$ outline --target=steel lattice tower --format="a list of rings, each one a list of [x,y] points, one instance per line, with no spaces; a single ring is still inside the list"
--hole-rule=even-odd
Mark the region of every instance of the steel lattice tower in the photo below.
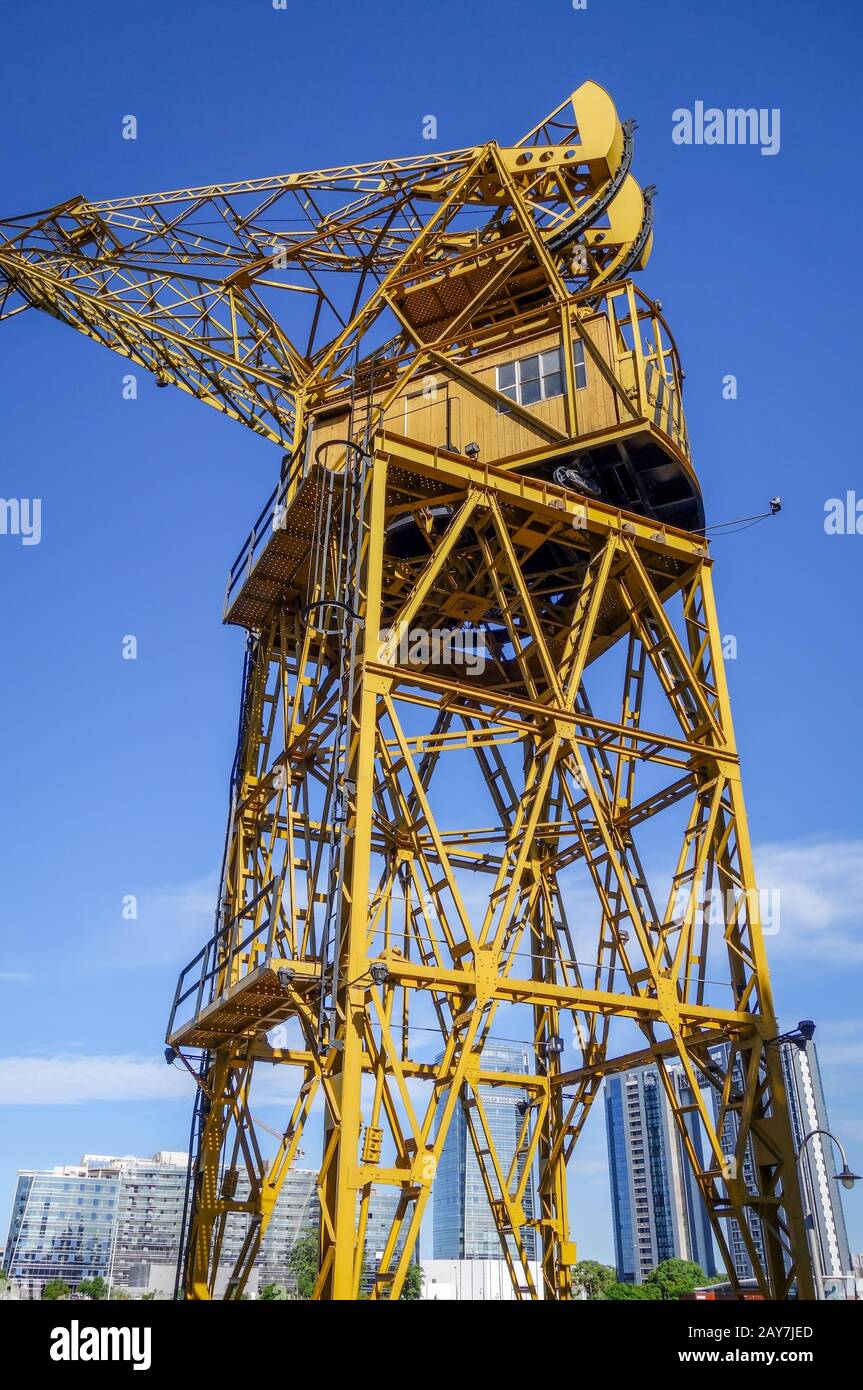
[[[455,1108],[461,1106],[517,1297],[569,1298],[575,1251],[568,1222],[567,1164],[606,1074],[655,1063],[723,1255],[728,1221],[738,1222],[765,1295],[813,1294],[752,861],[697,482],[683,418],[679,356],[660,308],[632,281],[651,253],[652,199],[631,176],[632,134],[601,87],[587,82],[519,142],[102,202],[80,199],[0,224],[1,316],[39,307],[283,447],[282,476],[230,573],[224,618],[248,632],[227,842],[215,933],[179,978],[167,1042],[197,1076],[196,1138],[184,1276],[186,1298],[212,1298],[227,1223],[248,1226],[226,1295],[239,1298],[300,1142],[321,1127],[319,1299],[357,1298],[370,1205],[376,1186],[396,1188],[398,1210],[375,1276],[375,1298],[398,1298]],[[526,1094],[516,1155],[497,1153],[487,1105],[498,1087]],[[536,1063],[524,1076],[484,1068],[483,1047],[495,1030],[527,1040]],[[274,1073],[291,1098],[278,1131],[255,1118]],[[540,1289],[524,1246],[529,1221],[542,1253]],[[736,1153],[719,1142],[730,1112],[738,1116]],[[765,1262],[749,1234],[748,1215],[761,1219]],[[524,1194],[535,1173],[538,1202],[528,1218]],[[750,1145],[758,1189],[740,1175]]]

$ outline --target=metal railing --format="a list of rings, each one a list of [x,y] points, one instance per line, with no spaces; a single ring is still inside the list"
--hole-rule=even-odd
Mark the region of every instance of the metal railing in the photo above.
[[[237,914],[222,926],[180,972],[170,1014],[167,1034],[169,1038],[177,1031],[179,1011],[186,1002],[194,998],[194,1003],[179,1022],[186,1023],[199,1018],[204,1009],[226,997],[251,971],[273,962],[278,912],[274,910],[276,903],[275,895],[263,917],[247,931],[243,930],[243,921],[251,915],[257,920],[259,907],[275,887],[275,879],[271,879]],[[287,961],[288,957],[276,955],[278,962]]]
[[[248,581],[272,534],[282,526],[289,502],[298,487],[307,476],[312,466],[314,431],[309,429],[305,447],[295,454],[288,469],[270,494],[230,569],[226,585],[223,606],[223,620],[227,616],[236,593]],[[384,414],[375,406],[372,412],[378,417],[370,428],[381,427]],[[325,446],[339,445],[344,449],[345,441],[329,440]]]
[[[294,469],[278,483],[269,496],[230,569],[226,586],[223,609],[223,617],[227,616],[235,592],[247,582],[273,530],[277,529],[279,516],[283,514],[289,492],[299,480]]]
[[[682,401],[683,374],[676,344],[658,303],[648,298],[631,280],[604,286],[599,298],[596,291],[586,291],[571,301],[576,308],[581,307],[608,319],[611,342],[610,367],[621,388],[626,391],[640,417],[651,421],[687,459],[690,452]],[[228,573],[222,617],[227,615],[237,592],[249,580],[274,530],[278,530],[291,497],[312,467],[314,428],[309,430],[305,446],[297,450],[283,478],[271,492]],[[367,418],[359,432],[373,433],[388,425],[381,404],[364,402],[363,409]],[[411,409],[408,398],[394,406],[407,412],[402,421],[390,417],[389,424],[398,434],[406,426],[407,416],[434,407],[434,402]],[[447,405],[447,431],[452,434],[453,424],[448,413],[460,404],[456,396]],[[453,447],[453,441],[441,439],[440,447]]]
[[[608,287],[603,296],[612,336],[613,369],[619,382],[626,387],[640,416],[652,421],[685,456],[689,457],[689,446],[682,401],[683,374],[676,344],[658,303],[649,299],[632,281]]]

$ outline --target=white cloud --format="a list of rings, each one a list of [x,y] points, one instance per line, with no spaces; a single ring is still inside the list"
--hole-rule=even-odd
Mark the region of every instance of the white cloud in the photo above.
[[[193,1079],[180,1062],[168,1066],[161,1056],[122,1055],[112,1056],[60,1053],[50,1054],[42,1051],[34,1055],[0,1057],[0,1106],[47,1105],[73,1105],[99,1102],[184,1101],[191,1105],[194,1089]],[[253,1108],[292,1105],[302,1080],[302,1074],[297,1067],[259,1064],[256,1070],[252,1102]]]
[[[755,849],[758,884],[762,892],[762,913],[774,914],[773,897],[778,889],[780,904],[780,930],[770,942],[771,955],[779,942],[783,948],[809,952],[834,961],[863,960],[863,840],[807,840],[767,843]],[[112,968],[140,968],[187,962],[212,934],[218,887],[215,873],[140,894],[137,921],[121,921],[111,927],[111,938],[101,963]],[[579,958],[590,959],[594,947],[600,906],[592,886],[570,873],[562,877],[562,888]],[[476,884],[464,894],[474,924],[481,922],[488,894]],[[663,902],[666,877],[655,868],[649,875],[658,901]],[[17,980],[27,978],[13,973],[4,977]]]
[[[768,842],[755,847],[754,855],[760,905],[770,961],[792,956],[830,972],[863,963],[863,839],[831,839],[822,837],[780,842]],[[600,906],[593,886],[569,870],[561,876],[561,887],[578,960],[585,962],[595,958]],[[660,911],[664,909],[670,873],[660,854],[643,854],[647,875]],[[710,974],[720,980],[726,976],[725,947],[720,929],[712,932]]]
[[[0,1057],[0,1105],[67,1105],[101,1101],[137,1101],[191,1099],[193,1082],[188,1074],[168,1065],[160,1058],[133,1056],[87,1056],[60,1054],[54,1055]]]
[[[826,965],[863,961],[863,840],[822,840],[764,844],[755,853],[759,888],[769,894],[779,893],[780,929],[770,944],[771,955],[778,950],[797,951],[820,959]]]

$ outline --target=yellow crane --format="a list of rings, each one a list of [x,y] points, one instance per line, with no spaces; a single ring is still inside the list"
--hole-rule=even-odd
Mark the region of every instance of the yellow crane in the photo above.
[[[356,1299],[374,1192],[395,1190],[392,1226],[373,1274],[373,1298],[398,1299],[458,1106],[518,1299],[571,1297],[575,1253],[568,1216],[567,1164],[606,1075],[655,1064],[732,1282],[728,1224],[735,1223],[765,1297],[814,1296],[697,476],[686,435],[679,354],[660,306],[633,282],[651,254],[653,198],[632,176],[633,132],[602,87],[587,81],[518,142],[96,202],[81,198],[0,223],[0,318],[40,308],[261,434],[283,450],[280,477],[229,574],[224,618],[249,634],[216,930],[179,978],[166,1041],[197,1077],[197,1131],[182,1285],[187,1299],[213,1298],[221,1254],[240,1223],[224,1296],[240,1298],[286,1176],[321,1108],[319,1299]],[[254,1112],[261,1076],[291,1077],[285,1126],[263,1148]],[[494,1098],[516,1093],[521,1126],[513,1154],[494,1138]],[[524,1041],[533,1063],[515,1074],[493,1066],[495,1029]]]

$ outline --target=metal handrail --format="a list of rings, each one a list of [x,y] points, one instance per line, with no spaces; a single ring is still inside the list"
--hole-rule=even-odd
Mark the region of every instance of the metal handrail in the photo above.
[[[275,530],[275,519],[289,492],[296,482],[303,478],[305,471],[305,459],[298,453],[292,461],[292,466],[271,492],[239,551],[229,571],[223,606],[223,616],[227,613],[231,597],[240,580],[244,583],[251,574],[263,539]]]
[[[612,349],[611,367],[618,381],[622,381],[622,361],[630,359],[638,405],[644,418],[653,418],[653,422],[685,456],[689,456],[689,444],[682,399],[683,371],[676,342],[659,305],[630,280],[619,280],[603,285],[597,301],[597,291],[586,290],[572,297],[570,302],[573,307],[589,307],[593,313],[605,313],[610,323],[620,331],[628,324],[632,337],[632,347],[623,352]],[[276,527],[276,518],[286,503],[289,491],[308,474],[311,432],[305,448],[298,448],[292,458],[292,467],[271,492],[229,571],[224,597],[223,618],[227,615],[233,595],[251,576],[266,539]],[[649,352],[642,333],[643,325],[651,320],[664,337]],[[611,305],[622,297],[629,302],[629,314],[619,320]],[[382,405],[370,403],[371,416],[377,416],[376,428],[383,427],[384,414]],[[320,447],[328,448],[335,444],[360,448],[354,441],[330,440]],[[655,370],[650,381],[644,380],[651,365]],[[596,309],[597,303],[604,303],[604,310]],[[661,385],[662,397],[654,380]]]
[[[247,954],[251,957],[250,949],[259,937],[266,934],[268,939],[259,964],[267,964],[273,957],[273,942],[271,913],[247,934],[241,937],[224,952],[224,945],[243,918],[247,917],[276,885],[276,879],[271,879],[248,903],[216,932],[180,972],[169,1019],[168,1036],[173,1033],[177,1012],[181,1005],[193,995],[197,995],[192,1017],[196,1018],[200,1015],[207,985],[215,982],[218,976],[224,976],[225,984],[221,991],[214,990],[207,998],[207,1004],[224,998],[236,981],[233,977],[233,966],[238,957]],[[199,961],[200,969],[190,985],[184,989],[184,983]]]

